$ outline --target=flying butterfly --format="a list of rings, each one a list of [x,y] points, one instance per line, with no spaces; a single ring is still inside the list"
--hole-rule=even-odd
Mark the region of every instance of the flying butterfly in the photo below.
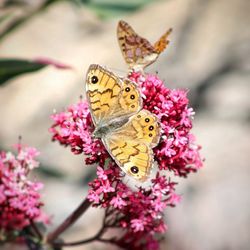
[[[147,66],[153,63],[158,57],[161,52],[163,52],[169,43],[168,37],[172,31],[171,28],[164,33],[157,42],[153,45],[146,39],[138,35],[129,24],[122,20],[118,22],[117,31],[117,35],[120,48],[122,52],[124,58],[130,69],[137,71],[141,71]]]
[[[158,144],[160,136],[160,126],[157,117],[149,111],[142,108],[142,98],[138,86],[133,82],[126,78],[122,79],[99,65],[91,64],[88,70],[86,80],[86,93],[91,115],[95,128],[93,134],[95,138],[100,138],[110,155],[121,169],[127,174],[140,181],[145,181],[149,176],[153,165],[154,159],[152,148]]]

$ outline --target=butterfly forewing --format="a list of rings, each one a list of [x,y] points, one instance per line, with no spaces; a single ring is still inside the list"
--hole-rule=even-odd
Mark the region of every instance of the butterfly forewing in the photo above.
[[[90,65],[87,75],[86,91],[91,113],[95,126],[101,126],[113,120],[123,116],[130,116],[135,113],[141,109],[142,103],[141,96],[137,87],[136,88],[136,84],[127,79],[123,80],[116,76],[111,72],[98,65]]]
[[[118,42],[124,58],[126,62],[129,66],[130,68],[139,67],[139,66],[144,67],[148,64],[147,59],[148,57],[152,57],[156,54],[154,50],[154,48],[151,44],[147,39],[143,38],[136,33],[129,24],[124,21],[120,21],[118,24],[117,30]]]

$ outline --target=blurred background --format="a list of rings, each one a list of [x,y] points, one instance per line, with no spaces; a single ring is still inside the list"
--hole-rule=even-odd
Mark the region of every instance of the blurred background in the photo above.
[[[54,110],[61,111],[70,104],[76,103],[83,94],[85,74],[90,63],[97,63],[108,67],[122,75],[126,74],[127,68],[118,46],[116,35],[117,20],[124,19],[141,35],[154,42],[171,26],[174,30],[169,47],[147,71],[153,73],[157,72],[169,88],[190,88],[189,97],[196,112],[193,130],[203,148],[202,153],[206,160],[203,169],[185,179],[178,179],[179,184],[177,190],[182,196],[182,202],[175,208],[166,209],[166,218],[169,229],[161,249],[174,250],[250,250],[250,197],[249,192],[250,170],[250,144],[249,140],[250,128],[250,0],[125,0],[77,0],[73,1],[45,0],[0,0],[0,148],[9,150],[21,134],[24,143],[38,148],[40,152],[41,169],[36,173],[36,178],[46,183],[43,193],[46,211],[53,216],[52,228],[62,221],[80,202],[87,192],[87,183],[92,177],[95,170],[84,166],[82,155],[75,156],[68,149],[51,142],[48,130],[51,124],[50,115]],[[66,240],[80,240],[92,235],[98,230],[102,213],[96,209],[91,209],[76,225],[64,235]],[[52,65],[44,66],[45,57],[62,63],[61,67],[71,66],[72,69],[60,70]],[[95,244],[71,248],[74,249],[110,249],[109,245]],[[50,65],[55,62],[46,59]]]

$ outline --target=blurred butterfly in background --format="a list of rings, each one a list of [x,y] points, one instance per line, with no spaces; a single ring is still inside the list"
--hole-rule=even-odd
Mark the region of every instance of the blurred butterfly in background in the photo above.
[[[142,98],[138,86],[133,82],[127,78],[123,79],[117,76],[99,65],[91,64],[88,70],[86,80],[86,94],[93,122],[95,126],[94,137],[101,139],[108,152],[120,168],[127,174],[142,182],[146,180],[149,176],[153,165],[154,159],[152,148],[158,144],[160,136],[160,128],[157,117],[149,111],[142,108]]]
[[[146,39],[138,35],[132,28],[129,24],[122,20],[118,22],[117,32],[118,42],[124,58],[130,69],[137,71],[141,71],[147,66],[153,63],[158,57],[160,53],[164,51],[167,46],[169,42],[168,37],[172,31],[172,29],[167,30],[153,46],[147,39]]]

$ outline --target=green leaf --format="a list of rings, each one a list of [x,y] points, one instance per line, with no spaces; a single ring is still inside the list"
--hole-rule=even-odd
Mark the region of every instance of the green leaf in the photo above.
[[[99,17],[104,18],[108,18],[122,15],[135,11],[146,4],[147,4],[153,0],[126,0],[128,1],[120,0],[91,0],[85,1],[87,0],[81,0],[83,4],[84,4],[94,11]]]
[[[49,65],[51,65],[57,68],[58,69],[63,69],[61,70],[67,69],[71,69],[73,68],[69,65],[53,60],[53,59],[41,57],[34,60],[13,59],[0,59],[0,85],[5,83],[8,80],[12,79],[12,78],[20,75],[26,73],[34,72],[39,70]]]
[[[22,74],[36,71],[41,69],[45,67],[46,65],[44,64],[26,60],[16,59],[0,59],[0,85],[4,84],[6,81],[12,79],[12,78]]]

